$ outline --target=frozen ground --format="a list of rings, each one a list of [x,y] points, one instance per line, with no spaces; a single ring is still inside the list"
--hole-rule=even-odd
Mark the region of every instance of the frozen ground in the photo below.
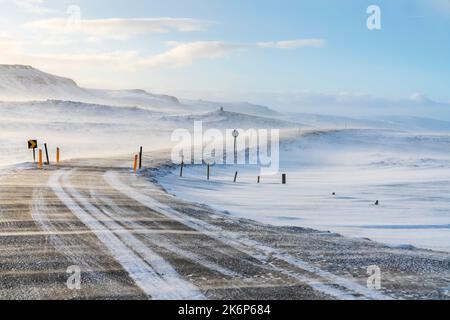
[[[184,178],[178,178],[178,169],[160,178],[160,183],[170,192],[185,200],[206,204],[225,213],[279,226],[295,226],[334,231],[349,236],[366,238],[397,246],[411,245],[435,250],[450,251],[450,153],[450,136],[402,133],[391,131],[367,130],[345,130],[341,131],[314,132],[306,133],[298,139],[281,144],[281,171],[288,173],[288,185],[282,186],[280,176],[262,177],[261,185],[256,183],[259,172],[257,167],[215,166],[212,171],[212,181],[207,182],[205,178],[205,168],[200,166],[186,168]],[[235,171],[239,171],[238,183],[232,183]],[[377,199],[381,202],[379,206],[373,205]]]

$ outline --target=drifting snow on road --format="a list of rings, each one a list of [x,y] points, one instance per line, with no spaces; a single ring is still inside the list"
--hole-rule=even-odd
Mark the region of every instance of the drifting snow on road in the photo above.
[[[158,255],[113,220],[107,220],[105,215],[74,189],[71,185],[68,179],[69,172],[57,172],[50,179],[49,183],[55,193],[62,202],[84,223],[94,232],[102,243],[109,249],[111,253],[136,282],[143,291],[151,297],[155,299],[198,299],[203,297],[199,290],[189,283],[181,279],[174,269]],[[63,188],[60,182],[61,178],[65,187]]]

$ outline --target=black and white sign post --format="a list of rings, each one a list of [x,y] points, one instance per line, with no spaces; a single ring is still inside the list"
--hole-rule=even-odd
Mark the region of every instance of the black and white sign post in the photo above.
[[[232,134],[234,138],[234,163],[236,166],[237,162],[237,139],[239,136],[239,132],[238,130],[234,130]]]

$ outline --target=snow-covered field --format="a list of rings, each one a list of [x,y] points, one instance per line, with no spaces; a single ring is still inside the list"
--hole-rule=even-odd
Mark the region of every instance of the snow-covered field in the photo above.
[[[178,169],[160,178],[161,184],[170,192],[189,201],[207,204],[225,213],[274,225],[308,227],[320,230],[337,232],[348,236],[368,238],[395,246],[408,245],[450,252],[450,151],[450,136],[443,134],[426,135],[375,130],[344,130],[306,133],[296,140],[283,143],[281,153],[281,171],[288,174],[288,185],[281,185],[281,175],[262,178],[261,183],[257,184],[258,168],[250,166],[215,166],[212,170],[212,181],[206,181],[206,169],[201,166],[186,167],[184,178],[178,178]],[[234,172],[239,170],[238,183],[233,183]],[[374,205],[378,199],[380,206]]]
[[[304,134],[297,139],[283,142],[281,146],[281,171],[288,174],[288,185],[281,185],[281,176],[262,177],[261,184],[257,185],[258,167],[213,167],[211,182],[205,182],[205,167],[187,167],[183,179],[178,178],[178,170],[162,178],[161,182],[168,190],[189,201],[204,203],[231,214],[277,225],[288,225],[335,231],[349,236],[366,237],[395,245],[409,244],[426,248],[450,251],[450,136],[442,132],[450,132],[450,123],[433,119],[414,118],[358,119],[322,115],[294,114],[281,114],[263,106],[246,103],[222,103],[199,100],[180,100],[175,97],[154,94],[141,90],[94,90],[79,87],[74,81],[45,73],[31,67],[0,65],[0,176],[5,166],[32,161],[32,154],[26,147],[27,139],[38,139],[39,143],[48,143],[51,161],[55,159],[55,147],[61,147],[62,159],[112,156],[129,153],[131,166],[133,156],[141,145],[147,151],[171,147],[171,135],[174,129],[192,129],[195,121],[203,121],[204,127],[224,129],[271,128],[287,129],[297,132],[300,127]],[[238,183],[232,183],[235,170],[239,171]],[[410,133],[391,131],[382,128],[405,130]],[[329,127],[341,128],[337,130],[323,131]],[[347,128],[372,128],[371,129],[343,130]],[[423,130],[435,134],[417,134]],[[379,206],[373,205],[377,199],[381,202]],[[226,111],[218,111],[222,106]]]

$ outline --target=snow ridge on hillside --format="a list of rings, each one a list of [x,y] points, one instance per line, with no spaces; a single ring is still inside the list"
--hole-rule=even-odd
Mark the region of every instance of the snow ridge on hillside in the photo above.
[[[29,66],[17,65],[0,65],[0,94],[7,98],[16,98],[24,100],[28,98],[37,98],[60,97],[64,96],[69,97],[85,97],[89,94],[77,85],[74,80],[49,74]]]
[[[182,116],[166,116],[162,119],[175,124],[189,123],[191,124],[196,121],[201,121],[205,127],[214,128],[240,128],[244,129],[251,128],[296,128],[305,127],[301,123],[285,121],[276,119],[245,114],[220,110],[212,112]]]

